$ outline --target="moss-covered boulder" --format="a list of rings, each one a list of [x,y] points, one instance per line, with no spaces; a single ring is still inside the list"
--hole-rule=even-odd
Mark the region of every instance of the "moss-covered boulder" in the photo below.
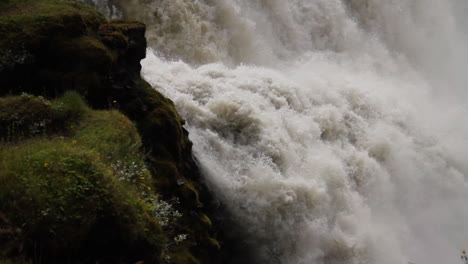
[[[13,0],[0,2],[0,94],[17,94],[23,92],[52,97],[62,94],[65,90],[76,90],[83,94],[92,105],[98,107],[107,104],[111,89],[131,86],[133,80],[139,78],[140,60],[145,57],[146,41],[144,37],[145,26],[139,22],[117,20],[108,22],[104,17],[91,7],[68,1],[46,0]]]
[[[69,93],[62,98],[51,102],[44,99],[30,96],[2,98],[1,106],[20,101],[24,107],[11,110],[18,116],[25,114],[24,108],[36,107],[39,100],[42,108],[35,117],[26,115],[29,119],[43,120],[46,112],[48,119],[62,119],[65,113],[68,118],[61,123],[61,128],[52,133],[43,133],[31,134],[20,141],[3,141],[0,145],[0,229],[9,231],[0,233],[0,258],[22,257],[39,263],[64,263],[71,259],[80,263],[93,263],[97,261],[106,263],[129,263],[144,260],[150,263],[159,261],[171,236],[163,232],[159,223],[161,217],[155,213],[155,207],[161,203],[159,195],[153,190],[151,175],[144,161],[146,155],[142,152],[140,137],[134,125],[127,117],[116,111],[95,111],[88,108],[77,94]],[[171,219],[175,227],[179,219]],[[17,128],[13,126],[12,133]]]

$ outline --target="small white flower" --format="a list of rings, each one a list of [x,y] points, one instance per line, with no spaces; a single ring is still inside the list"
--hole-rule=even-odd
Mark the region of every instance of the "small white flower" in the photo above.
[[[174,241],[177,245],[178,244],[186,240],[188,235],[186,234],[180,234],[174,237]]]

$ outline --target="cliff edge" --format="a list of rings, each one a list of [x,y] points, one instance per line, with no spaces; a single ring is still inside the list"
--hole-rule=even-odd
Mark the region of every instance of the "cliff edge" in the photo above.
[[[0,263],[216,263],[220,245],[212,235],[210,218],[206,214],[205,204],[208,195],[198,183],[199,173],[193,158],[187,131],[182,127],[183,121],[176,111],[173,103],[156,91],[140,77],[140,61],[146,53],[145,25],[136,21],[108,20],[92,8],[75,2],[52,0],[0,0],[0,103]]]

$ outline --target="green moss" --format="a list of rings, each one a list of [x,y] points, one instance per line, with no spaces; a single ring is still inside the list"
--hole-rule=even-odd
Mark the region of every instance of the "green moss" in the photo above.
[[[213,238],[208,235],[206,235],[204,239],[201,240],[202,245],[208,248],[216,250],[220,250],[221,248],[220,244],[219,243],[216,239]]]
[[[90,111],[89,107],[86,104],[78,93],[73,91],[68,91],[58,100],[53,101],[51,105],[56,114],[61,113],[65,113],[67,114],[66,118],[75,119]]]
[[[68,123],[81,116],[89,110],[77,93],[69,92],[60,100],[51,102],[41,97],[34,97],[25,93],[19,97],[8,97],[0,98],[0,141],[18,140],[47,133],[51,134],[65,131],[63,124]]]
[[[173,161],[178,162],[181,158],[185,142],[182,127],[182,120],[176,111],[173,102],[156,92],[145,80],[138,80],[138,83],[129,96],[118,100],[126,103],[122,105],[122,110],[133,120],[136,122],[139,132],[143,140],[144,145],[152,150],[152,154],[159,160]]]
[[[144,162],[146,155],[142,150],[142,143],[137,129],[132,122],[116,110],[100,111],[90,110],[76,92],[71,92],[58,99],[50,102],[42,98],[28,95],[4,98],[5,104],[0,105],[14,112],[5,112],[3,116],[16,115],[34,122],[44,119],[42,112],[51,120],[61,120],[61,129],[56,129],[56,134],[44,133],[32,135],[19,141],[8,141],[0,144],[0,215],[5,214],[11,230],[20,230],[4,242],[0,237],[0,246],[8,250],[0,255],[9,255],[23,245],[28,255],[35,246],[24,241],[31,241],[42,244],[39,253],[50,259],[60,259],[85,249],[89,257],[98,259],[100,254],[116,251],[123,255],[143,257],[151,263],[157,263],[160,257],[169,257],[173,263],[201,263],[196,253],[199,246],[217,250],[216,241],[207,234],[212,224],[208,217],[201,213],[194,215],[192,211],[201,208],[198,187],[179,173],[179,164],[173,160],[170,146],[163,141],[158,149],[167,148],[167,154],[152,162],[152,175]],[[173,110],[171,102],[163,98],[148,97],[152,102],[172,114],[175,129],[181,129],[180,119]],[[187,238],[175,243],[177,235],[187,234]],[[167,123],[157,121],[156,125],[167,129]],[[94,252],[88,247],[99,248],[100,252]],[[169,203],[160,198],[165,196]],[[160,195],[153,190],[161,191]]]
[[[84,71],[85,72],[77,71],[72,71],[64,73],[53,71],[51,71],[52,76],[48,77],[44,77],[44,79],[57,80],[61,80],[61,82],[70,88],[78,92],[84,96],[88,98],[103,90],[103,82],[100,74],[96,72],[92,72]],[[65,67],[70,67],[69,65]]]
[[[37,135],[21,142],[9,141],[0,143],[0,217],[0,229],[6,226],[13,231],[5,241],[0,235],[0,247],[4,249],[0,256],[9,256],[24,247],[25,256],[40,254],[44,261],[56,262],[63,258],[90,258],[96,260],[108,254],[134,259],[142,258],[151,263],[158,259],[166,243],[166,237],[153,214],[154,201],[159,200],[151,187],[151,176],[144,162],[145,154],[141,152],[141,142],[135,127],[126,117],[116,111],[91,111],[75,93],[69,93],[51,103],[41,98],[28,96],[3,98],[9,102],[28,102],[27,105],[38,104],[44,108],[49,118],[53,119],[54,114],[62,115],[66,111],[69,119],[62,131],[69,132],[53,135]],[[43,117],[33,112],[28,118],[32,120]],[[27,109],[18,109],[18,113],[29,115]]]
[[[202,213],[199,213],[198,216],[200,223],[202,223],[207,229],[211,229],[212,225],[212,223],[208,216]]]
[[[153,183],[156,189],[166,197],[177,197],[181,203],[177,208],[183,214],[175,229],[176,233],[187,234],[187,240],[170,251],[179,262],[172,259],[175,263],[190,263],[191,259],[209,263],[210,254],[216,254],[219,249],[219,243],[209,235],[212,224],[208,217],[200,212],[203,207],[200,195],[202,188],[194,181],[196,176],[196,166],[192,163],[191,146],[187,133],[182,127],[183,121],[177,113],[173,103],[156,91],[144,81],[142,80],[137,83],[134,90],[128,92],[125,99],[119,97],[118,101],[124,101],[121,108],[136,124],[145,146],[150,150],[151,161],[153,176]]]
[[[42,1],[28,0],[12,0],[0,2],[0,34],[2,37],[0,40],[0,70],[5,67],[20,64],[26,60],[34,60],[36,51],[43,45],[43,42],[52,42],[56,36],[76,36],[83,35],[87,29],[97,29],[100,24],[105,21],[104,17],[91,7],[72,2],[66,1],[40,0]]]
[[[186,182],[185,183],[181,185],[177,188],[177,192],[178,194],[184,202],[192,208],[199,208],[203,206],[201,202],[200,202],[198,190],[196,190],[196,189],[192,183]]]
[[[198,170],[192,158],[191,144],[183,127],[183,121],[177,113],[173,103],[140,78],[140,59],[145,56],[146,42],[144,38],[145,25],[134,21],[107,21],[93,9],[77,3],[56,0],[0,0],[0,94],[19,94],[25,92],[54,98],[68,90],[77,91],[52,101],[27,95],[0,99],[0,196],[4,203],[0,205],[0,230],[6,226],[12,230],[22,229],[19,233],[12,232],[6,240],[0,235],[0,247],[8,251],[21,245],[29,249],[36,247],[46,261],[56,259],[56,263],[69,262],[68,259],[95,263],[106,254],[117,259],[105,260],[109,263],[134,263],[144,259],[145,263],[161,263],[161,258],[173,256],[173,263],[209,263],[209,252],[217,249],[209,234],[212,222],[202,213],[205,193],[197,183]],[[77,93],[86,99],[94,109],[107,109],[105,112],[89,109]],[[1,219],[1,214],[11,209],[4,224]],[[67,261],[60,262],[57,259],[69,255]],[[82,204],[89,208],[89,213],[78,205]],[[187,235],[181,243],[178,236]],[[168,212],[169,218],[161,212]],[[70,227],[62,226],[61,221]],[[39,219],[37,223],[30,219]],[[23,227],[19,223],[28,223]]]
[[[95,243],[102,244],[100,250],[111,250],[106,248],[110,246],[120,246],[115,242],[129,245],[138,240],[145,240],[150,223],[146,220],[146,210],[138,192],[138,186],[133,186],[124,181],[118,180],[111,168],[102,161],[99,154],[95,150],[91,150],[78,143],[57,140],[35,140],[27,142],[23,145],[7,146],[2,147],[0,175],[0,212],[5,212],[16,228],[20,228],[21,232],[15,237],[18,241],[33,241],[40,244],[44,251],[39,253],[46,255],[71,254],[70,252],[89,247],[84,243],[91,239]],[[146,242],[147,246],[152,246],[155,254],[161,249],[164,240],[156,239]],[[114,232],[120,230],[118,235],[109,237],[107,233]]]
[[[172,193],[172,190],[176,189],[177,183],[177,179],[182,179],[178,170],[174,162],[168,161],[163,161],[157,160],[152,162],[153,168],[153,173],[156,177],[153,177],[153,185],[159,192],[163,193],[168,191]]]
[[[78,125],[74,138],[79,142],[81,142],[90,148],[98,150],[103,155],[107,158],[112,159],[123,157],[127,155],[133,155],[140,152],[141,146],[140,138],[134,125],[128,119],[118,112],[114,110],[115,111],[97,111],[90,115]],[[112,119],[112,123],[108,121]]]
[[[113,20],[108,23],[101,24],[99,28],[98,33],[104,43],[110,47],[122,50],[126,49],[130,46],[131,42],[128,37],[133,37],[135,34],[135,32],[143,36],[145,29],[145,25],[139,22],[134,21],[120,20]]]
[[[124,50],[128,48],[129,43],[128,42],[128,38],[124,35],[122,33],[114,31],[109,31],[103,32],[102,27],[101,27],[100,31],[100,35],[103,42],[108,46],[113,48],[118,49]]]
[[[77,14],[81,16],[86,24],[96,26],[105,20],[104,16],[92,7],[74,2],[70,1],[43,0],[39,1],[35,0],[10,0],[8,1],[0,1],[0,16],[5,17],[21,16],[22,17],[36,17],[34,16],[43,17],[49,16],[60,17],[65,17],[70,14]]]

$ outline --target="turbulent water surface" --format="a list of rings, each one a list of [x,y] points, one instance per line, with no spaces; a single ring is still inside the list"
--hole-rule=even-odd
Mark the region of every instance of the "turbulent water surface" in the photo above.
[[[249,238],[258,263],[313,264],[350,264],[359,263],[402,264],[411,263],[422,264],[459,263],[459,250],[468,246],[468,162],[468,119],[466,94],[468,51],[466,14],[468,3],[462,0],[132,0],[123,8],[126,15],[144,21],[148,26],[147,37],[151,47],[143,64],[143,75],[155,88],[171,98],[184,118],[207,182],[216,197],[225,203]]]

